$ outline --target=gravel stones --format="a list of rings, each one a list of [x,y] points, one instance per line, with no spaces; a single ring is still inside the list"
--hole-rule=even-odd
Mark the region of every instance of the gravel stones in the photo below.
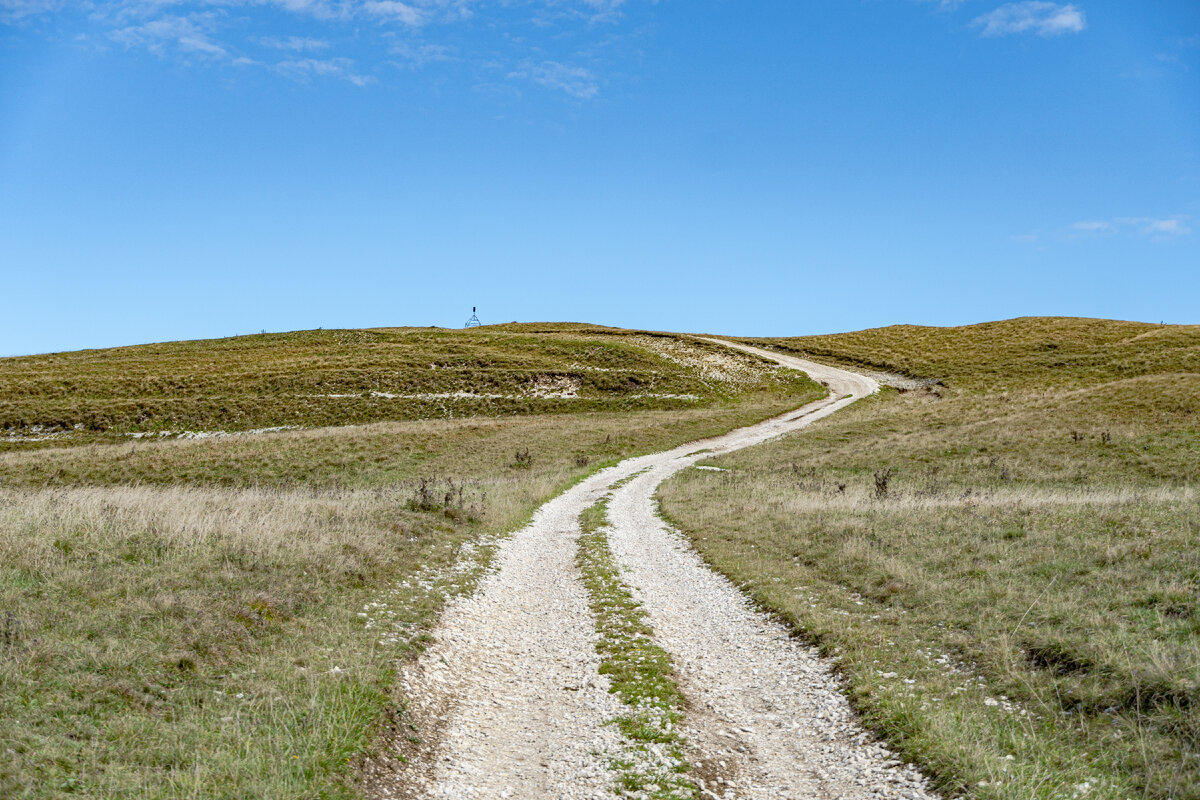
[[[540,508],[531,524],[500,545],[490,574],[484,577],[474,593],[449,605],[433,646],[402,677],[401,688],[412,701],[408,714],[422,726],[421,738],[429,738],[431,731],[439,740],[433,767],[412,762],[402,771],[400,783],[409,783],[407,796],[434,798],[554,798],[596,800],[611,798],[612,780],[605,755],[620,748],[619,733],[604,723],[619,713],[621,705],[608,691],[595,650],[596,635],[585,592],[574,565],[579,513],[598,498],[611,480],[595,476]]]

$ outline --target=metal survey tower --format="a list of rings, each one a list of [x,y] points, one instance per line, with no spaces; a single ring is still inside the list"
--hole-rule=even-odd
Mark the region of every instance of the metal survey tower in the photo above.
[[[476,309],[474,306],[472,309],[472,315],[469,320],[465,323],[464,328],[480,327],[482,324],[476,314]]]

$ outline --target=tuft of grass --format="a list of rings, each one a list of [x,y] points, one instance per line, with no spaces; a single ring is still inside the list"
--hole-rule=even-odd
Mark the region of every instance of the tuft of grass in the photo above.
[[[921,764],[948,793],[1000,800],[1035,797],[1192,799],[1200,797],[1200,613],[1200,551],[1196,547],[1200,509],[1200,339],[1196,327],[1035,318],[954,329],[902,328],[785,341],[832,360],[945,379],[944,384],[905,391],[886,389],[798,435],[712,460],[730,472],[685,470],[660,489],[662,509],[709,561],[838,660],[856,706],[899,752]]]
[[[618,789],[623,796],[669,800],[697,798],[697,787],[687,776],[687,763],[683,749],[685,742],[677,727],[686,703],[674,679],[670,655],[653,641],[653,632],[629,588],[621,581],[619,568],[611,552],[605,531],[607,499],[589,508],[579,517],[582,530],[577,559],[600,636],[596,648],[602,660],[600,673],[609,676],[612,690],[630,710],[613,721],[629,744],[626,755],[613,762],[618,774]]]

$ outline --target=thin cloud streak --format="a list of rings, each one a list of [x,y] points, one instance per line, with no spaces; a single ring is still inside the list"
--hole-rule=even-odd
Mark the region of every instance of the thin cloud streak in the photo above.
[[[375,81],[374,77],[357,74],[353,69],[353,60],[346,58],[317,59],[306,58],[282,61],[274,65],[273,69],[278,72],[294,79],[303,80],[312,77],[331,77],[345,80],[359,87],[367,86]]]
[[[330,45],[329,41],[310,37],[289,36],[284,38],[276,37],[261,37],[258,41],[260,45],[274,49],[298,52],[329,49]]]
[[[971,23],[973,27],[980,29],[982,37],[994,37],[1025,33],[1031,33],[1046,38],[1071,33],[1079,33],[1086,28],[1086,16],[1082,9],[1073,4],[1061,5],[1041,0],[1024,0],[1003,5],[988,13],[978,17]]]
[[[435,44],[415,44],[407,42],[403,42],[393,46],[389,49],[390,53],[397,56],[402,60],[403,66],[410,67],[420,67],[430,63],[456,60],[449,47]]]
[[[1122,218],[1115,221],[1120,224],[1135,227],[1142,235],[1151,236],[1181,236],[1191,233],[1191,229],[1187,224],[1188,217],[1183,216],[1177,216],[1171,218],[1159,219],[1144,217]]]
[[[130,26],[110,32],[110,38],[127,47],[143,47],[151,52],[161,56],[172,46],[184,53],[220,58],[228,56],[226,48],[212,40],[202,25],[209,19],[202,14],[189,17],[175,16],[165,16],[137,26]]]
[[[1109,220],[1086,220],[1075,222],[1071,227],[1075,238],[1082,236],[1110,236],[1122,233],[1131,233],[1158,240],[1163,240],[1187,235],[1193,232],[1189,224],[1191,218],[1187,215],[1177,215],[1165,218],[1143,217],[1122,217]]]
[[[46,14],[63,8],[65,4],[62,0],[0,0],[0,23],[17,23],[27,18]]]
[[[528,79],[544,87],[561,91],[577,99],[587,100],[595,97],[600,88],[594,75],[585,68],[568,65],[553,61],[545,61],[540,63],[526,63],[519,69],[510,73],[507,77]]]
[[[370,15],[381,18],[400,22],[406,25],[417,27],[427,22],[426,12],[411,5],[395,0],[369,0],[362,5],[363,11]]]

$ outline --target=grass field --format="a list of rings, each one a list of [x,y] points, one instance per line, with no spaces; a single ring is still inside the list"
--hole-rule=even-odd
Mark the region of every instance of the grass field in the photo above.
[[[469,588],[494,539],[521,525],[538,505],[601,465],[754,422],[819,396],[820,389],[795,374],[683,337],[564,325],[520,325],[474,331],[404,330],[309,332],[0,360],[0,797],[356,797],[360,763],[404,717],[394,715],[393,665],[417,652],[445,597]],[[869,722],[951,794],[987,798],[1198,798],[1200,768],[1200,328],[1088,320],[1032,319],[950,329],[903,327],[824,337],[746,341],[831,362],[925,379],[920,389],[886,390],[793,437],[711,461],[730,472],[686,471],[661,489],[662,508],[714,564],[838,660],[852,698]]]
[[[590,326],[515,324],[466,330],[401,329],[304,331],[0,359],[0,448],[140,435],[187,436],[282,427],[314,427],[386,421],[598,411],[700,408],[759,392],[786,391],[786,375],[755,368],[753,359],[729,354],[718,346],[691,339]]]
[[[1024,318],[952,328],[901,325],[834,335],[770,339],[741,339],[745,342],[802,354],[815,360],[897,372],[912,377],[940,380],[964,392],[1000,391],[1020,389],[1096,387],[1142,376],[1200,373],[1200,326],[1163,325],[1109,320],[1047,317]]]
[[[414,656],[445,597],[469,587],[495,538],[522,525],[537,506],[600,465],[749,424],[820,396],[821,389],[799,376],[676,338],[559,327],[490,332],[365,332],[363,342],[401,341],[386,353],[406,352],[421,373],[456,349],[465,365],[474,352],[496,352],[496,363],[460,367],[454,381],[419,386],[448,394],[527,391],[521,406],[460,419],[457,405],[437,419],[376,421],[336,427],[202,438],[122,436],[140,430],[233,430],[338,420],[335,410],[289,417],[293,392],[348,393],[351,373],[392,393],[414,392],[406,383],[381,383],[396,363],[344,362],[338,337],[355,340],[354,332],[298,334],[0,361],[0,405],[27,410],[0,460],[0,797],[275,798],[356,797],[360,764],[383,740],[381,731],[404,722],[394,714],[393,671],[397,660]],[[563,392],[563,376],[580,380],[574,398],[536,396]],[[76,433],[77,413],[101,422],[94,430]],[[285,375],[312,368],[301,391]],[[60,437],[40,440],[57,414]],[[521,367],[502,366],[510,352],[519,352]],[[130,416],[130,408],[150,409],[146,421]],[[401,418],[412,408],[397,406],[384,410]],[[642,396],[689,394],[699,399]],[[359,423],[379,409],[346,420]]]
[[[905,393],[889,389],[793,437],[711,461],[729,472],[687,471],[660,489],[663,512],[691,537],[706,558],[837,659],[851,696],[867,720],[903,753],[926,768],[946,792],[984,798],[1200,798],[1200,443],[1200,328],[1066,319],[1027,319],[945,330],[907,326],[822,337],[747,341],[834,362],[940,381]]]

